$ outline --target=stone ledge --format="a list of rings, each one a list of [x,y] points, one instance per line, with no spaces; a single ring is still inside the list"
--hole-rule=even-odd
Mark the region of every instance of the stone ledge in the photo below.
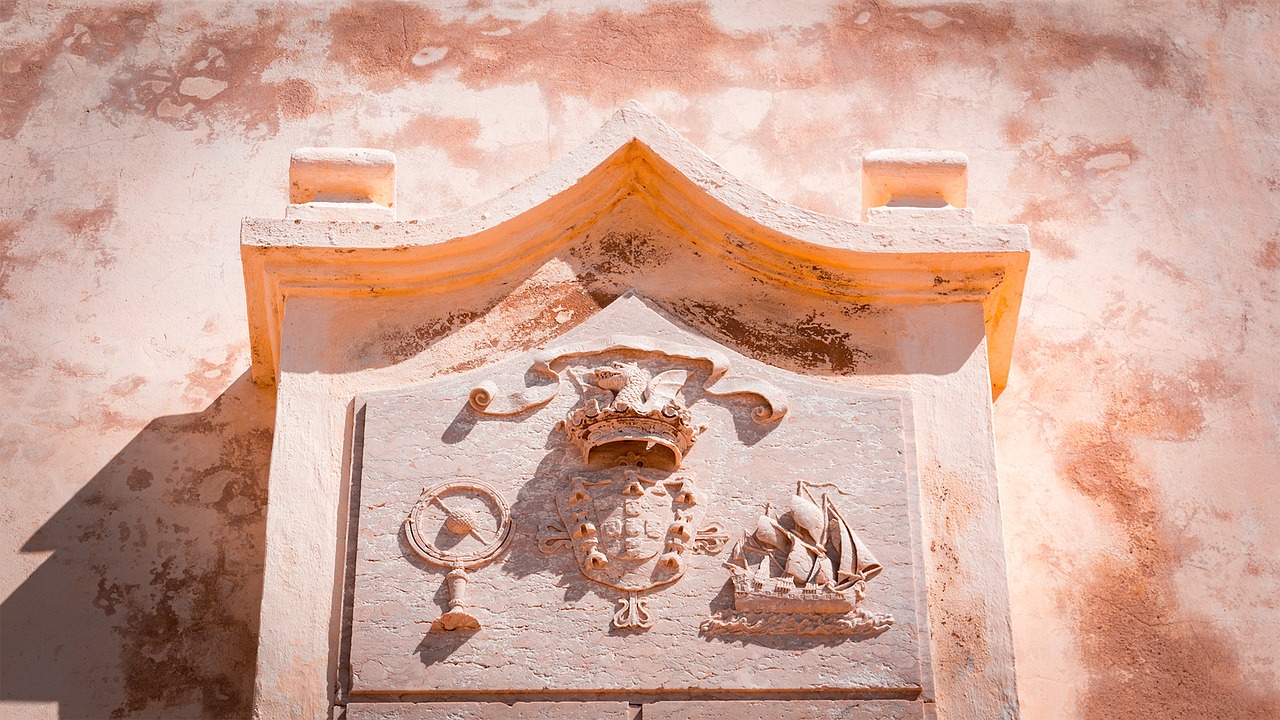
[[[880,207],[947,208],[965,208],[967,200],[967,158],[964,154],[953,151],[910,149],[887,149],[869,152],[864,156],[862,165],[863,211],[865,217],[870,209]]]
[[[852,700],[842,701],[820,700],[743,700],[739,701],[665,701],[642,705],[642,720],[919,720],[924,718],[923,703],[903,700]]]
[[[614,701],[590,702],[518,702],[511,704],[491,702],[353,703],[346,706],[346,720],[627,720],[629,716],[629,703]]]

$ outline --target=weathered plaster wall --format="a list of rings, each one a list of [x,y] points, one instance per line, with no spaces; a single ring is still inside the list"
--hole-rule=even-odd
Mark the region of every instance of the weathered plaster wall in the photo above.
[[[859,215],[858,158],[868,148],[918,145],[960,149],[971,156],[970,205],[984,222],[1028,222],[1035,246],[1010,384],[995,406],[1022,708],[1026,718],[1276,717],[1280,661],[1280,521],[1272,511],[1280,463],[1280,404],[1274,348],[1280,339],[1280,152],[1274,99],[1280,89],[1280,24],[1267,3],[1115,4],[1095,1],[1047,4],[737,3],[466,4],[431,11],[393,3],[325,6],[244,3],[169,5],[0,3],[0,395],[9,400],[0,435],[4,572],[0,574],[0,717],[243,717],[250,705],[274,394],[250,384],[238,245],[239,218],[283,213],[288,152],[300,145],[372,145],[398,153],[401,218],[440,215],[497,194],[565,152],[635,96],[740,177],[791,203],[847,218]]]

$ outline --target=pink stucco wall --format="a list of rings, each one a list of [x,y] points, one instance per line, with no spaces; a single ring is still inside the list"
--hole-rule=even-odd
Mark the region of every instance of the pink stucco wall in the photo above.
[[[247,714],[252,688],[274,394],[251,384],[237,229],[241,216],[280,216],[287,201],[287,155],[299,145],[383,146],[398,153],[400,218],[441,215],[500,193],[574,147],[628,98],[638,99],[731,171],[786,202],[850,219],[859,215],[859,156],[874,147],[914,146],[954,148],[970,155],[970,206],[982,221],[1028,223],[1034,248],[1009,386],[995,405],[1021,707],[1026,718],[1270,718],[1280,714],[1280,519],[1273,510],[1280,473],[1280,310],[1280,113],[1280,20],[1264,2],[1112,3],[1091,1],[1031,4],[741,3],[459,4],[431,11],[388,2],[326,7],[239,3],[171,5],[0,3],[0,397],[8,400],[1,427],[0,717],[238,717]]]

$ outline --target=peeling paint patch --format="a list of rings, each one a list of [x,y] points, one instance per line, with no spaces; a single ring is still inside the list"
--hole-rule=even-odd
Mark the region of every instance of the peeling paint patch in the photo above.
[[[478,318],[480,313],[467,311],[453,313],[441,318],[435,318],[421,322],[409,328],[390,327],[379,330],[371,341],[356,350],[357,356],[363,358],[376,357],[390,364],[397,364],[417,355],[424,351],[436,341]]]
[[[486,155],[475,146],[482,130],[478,119],[436,115],[418,115],[405,122],[398,131],[386,140],[390,147],[399,148],[429,145],[440,148],[453,162],[463,167],[475,167]]]
[[[660,238],[649,232],[611,230],[596,238],[592,243],[572,248],[569,255],[589,266],[583,275],[591,277],[614,275],[624,275],[637,269],[658,267],[670,259],[671,251]]]
[[[1087,33],[1037,13],[1020,14],[1015,6],[946,5],[944,10],[879,3],[856,3],[836,9],[830,21],[799,30],[804,46],[818,49],[823,61],[778,62],[778,58],[745,72],[730,69],[743,58],[777,43],[765,34],[729,33],[717,26],[702,3],[665,3],[630,13],[604,9],[590,14],[550,13],[524,25],[489,17],[475,22],[443,22],[436,13],[402,2],[357,3],[333,15],[331,57],[372,81],[379,91],[449,68],[472,88],[536,81],[551,98],[571,95],[609,101],[642,88],[694,92],[718,85],[747,83],[754,87],[808,87],[821,82],[844,82],[874,69],[873,79],[895,86],[912,85],[923,71],[946,64],[1009,70],[1006,54],[1017,51],[1016,80],[1037,98],[1050,93],[1050,77],[1108,61],[1123,65],[1150,88],[1182,84],[1188,98],[1199,99],[1204,78],[1189,65],[1178,66],[1169,39],[1126,33]]]
[[[1191,283],[1191,279],[1177,266],[1169,260],[1159,257],[1149,250],[1144,248],[1138,252],[1138,263],[1153,268],[1180,284],[1187,285]]]
[[[257,23],[216,29],[206,26],[176,52],[141,63],[130,63],[111,79],[111,97],[100,107],[118,122],[137,114],[148,115],[190,130],[202,119],[214,125],[222,122],[231,123],[240,131],[268,137],[278,133],[281,120],[297,120],[318,110],[318,91],[311,82],[297,77],[274,83],[263,79],[264,72],[274,63],[290,55],[279,43],[289,27],[287,11],[259,9]]]
[[[633,13],[603,9],[589,14],[549,13],[528,24],[516,24],[490,17],[477,22],[443,22],[435,12],[402,2],[357,3],[335,14],[330,21],[332,59],[362,75],[379,91],[446,70],[456,71],[463,82],[475,88],[536,81],[551,98],[573,95],[613,100],[642,87],[664,87],[686,91],[705,89],[728,79],[722,63],[716,61],[723,51],[749,49],[715,26],[705,5],[693,3],[658,4]]]
[[[1275,270],[1280,269],[1280,242],[1273,240],[1269,240],[1258,254],[1257,261],[1260,267],[1269,270]]]
[[[951,4],[924,9],[868,1],[841,7],[834,16],[830,37],[819,39],[831,66],[861,75],[858,69],[874,68],[876,80],[899,87],[913,84],[923,71],[945,65],[984,67],[1007,74],[1013,82],[1037,100],[1053,94],[1053,79],[1064,73],[1080,71],[1107,60],[1129,69],[1146,87],[1177,88],[1194,104],[1203,102],[1204,72],[1176,58],[1170,38],[1129,33],[1087,31],[1044,12],[1020,12],[1020,5]]]
[[[244,679],[233,672],[211,672],[198,659],[205,652],[234,653],[239,662],[256,654],[247,641],[253,637],[246,623],[221,613],[220,597],[230,589],[225,558],[219,557],[210,569],[202,571],[176,565],[176,556],[166,557],[154,571],[147,592],[156,600],[145,607],[133,604],[127,608],[125,625],[117,631],[124,642],[121,665],[125,676],[125,703],[112,712],[111,719],[124,718],[155,707],[178,707],[197,699],[205,718],[229,718],[241,716],[248,704]],[[199,646],[205,646],[202,652],[193,653]]]
[[[115,199],[109,199],[92,208],[66,211],[55,216],[55,220],[70,234],[74,237],[88,256],[93,258],[94,266],[100,270],[108,268],[115,263],[115,254],[99,239],[99,234],[114,219],[116,212]]]
[[[309,81],[299,78],[291,78],[272,86],[281,113],[284,118],[290,120],[296,120],[307,117],[320,109],[318,88]]]
[[[1062,151],[1057,151],[1052,144],[1046,143],[1034,151],[1034,157],[1048,167],[1058,170],[1059,175],[1065,173],[1075,176],[1085,175],[1087,171],[1104,172],[1129,166],[1133,160],[1139,156],[1139,151],[1131,140],[1106,143],[1094,143],[1073,137]]]
[[[178,92],[183,95],[192,96],[200,100],[208,100],[226,90],[229,84],[225,81],[199,76],[184,78],[179,85]]]
[[[147,378],[140,375],[132,375],[122,379],[110,386],[109,391],[118,397],[126,397],[147,384]]]
[[[434,12],[402,2],[357,3],[335,14],[328,24],[332,35],[331,58],[366,77],[377,91],[447,70],[455,71],[464,83],[476,88],[536,81],[551,99],[569,95],[609,101],[646,88],[694,92],[720,85],[746,83],[752,87],[810,87],[820,82],[845,82],[873,70],[872,79],[899,87],[913,84],[924,71],[946,64],[1014,70],[1017,83],[1038,98],[1050,93],[1050,77],[1110,61],[1126,67],[1149,88],[1181,84],[1188,98],[1200,99],[1203,77],[1193,66],[1177,64],[1168,39],[1127,33],[1087,33],[1035,13],[1020,13],[1015,6],[948,5],[943,9],[903,7],[881,3],[856,3],[836,9],[830,21],[799,30],[796,41],[820,52],[821,62],[770,54],[769,63],[733,70],[745,58],[776,45],[779,39],[760,34],[726,32],[717,26],[702,3],[665,3],[630,13],[604,9],[590,14],[550,13],[524,25],[489,17],[475,22],[445,22]],[[1017,66],[1005,62],[1016,51]]]
[[[109,616],[116,614],[116,606],[125,602],[127,593],[136,589],[136,585],[122,586],[116,583],[108,583],[106,579],[100,578],[98,582],[98,593],[92,604]]]
[[[25,124],[29,113],[46,93],[46,76],[53,63],[61,53],[76,55],[100,66],[114,60],[137,45],[143,34],[153,27],[157,10],[153,3],[102,9],[98,8],[79,10],[68,15],[50,33],[43,42],[18,46],[0,53],[0,139],[15,137]]]
[[[1156,474],[1138,459],[1134,443],[1140,440],[1187,442],[1197,438],[1205,421],[1201,401],[1234,391],[1217,363],[1200,362],[1187,373],[1169,377],[1139,370],[1116,383],[1100,419],[1071,427],[1057,452],[1059,473],[1070,485],[1099,504],[1122,534],[1122,545],[1088,562],[1089,570],[1064,598],[1078,627],[1077,645],[1090,676],[1081,706],[1083,717],[1092,720],[1146,717],[1155,708],[1165,718],[1223,717],[1228,708],[1235,719],[1271,718],[1280,713],[1280,702],[1249,683],[1230,644],[1207,619],[1195,617],[1194,609],[1181,608],[1174,577],[1183,553],[1193,541],[1170,522],[1170,513],[1161,505]]]
[[[115,215],[115,202],[104,202],[95,208],[80,210],[71,210],[58,215],[59,223],[72,234],[80,234],[100,231]]]
[[[412,64],[419,67],[423,67],[434,64],[445,58],[448,53],[448,47],[443,47],[428,46],[419,50],[411,59]]]
[[[963,24],[963,20],[958,19],[936,9],[930,9],[922,12],[906,13],[906,16],[911,18],[922,24],[926,28],[930,30],[935,30],[951,22],[957,22]]]
[[[496,313],[509,316],[524,316],[528,318],[517,322],[505,341],[499,343],[503,349],[531,350],[538,347],[576,326],[599,311],[600,306],[579,283],[564,283],[546,284],[531,282],[525,284],[494,307]]]
[[[7,285],[13,270],[20,266],[31,266],[32,262],[19,257],[15,251],[20,228],[20,221],[12,220],[0,221],[0,298],[7,298],[11,297],[7,290]]]
[[[747,318],[733,308],[708,302],[692,302],[687,304],[681,314],[687,318],[695,318],[698,325],[709,324],[716,334],[732,345],[745,349],[747,353],[760,360],[780,367],[799,366],[808,370],[827,371],[838,374],[854,374],[860,364],[870,359],[870,355],[854,345],[850,333],[839,331],[825,324],[813,314],[793,325],[786,325],[775,320]]]
[[[1108,152],[1094,156],[1086,161],[1083,167],[1088,170],[1103,172],[1114,170],[1129,166],[1131,162],[1131,156],[1123,152]]]
[[[1021,210],[1013,216],[1012,221],[1028,225],[1035,240],[1035,249],[1048,258],[1059,260],[1071,260],[1078,256],[1074,245],[1067,235],[1067,228],[1077,224],[1072,221],[1074,207],[1079,203],[1069,196],[1027,198],[1024,202]]]
[[[186,373],[186,384],[183,394],[185,400],[193,405],[205,403],[217,397],[224,392],[232,381],[235,371],[232,362],[235,358],[244,354],[245,349],[243,345],[231,344],[226,348],[226,362],[216,362],[202,358],[196,360],[192,369]]]
[[[137,491],[144,490],[151,486],[154,479],[153,475],[149,470],[139,467],[131,471],[127,479],[127,484],[130,490]]]
[[[1054,260],[1072,260],[1078,255],[1070,236],[1078,231],[1083,222],[1094,220],[1101,216],[1105,194],[1081,192],[1081,182],[1105,183],[1107,173],[1127,166],[1141,154],[1131,140],[1103,143],[1095,143],[1078,137],[1043,142],[1022,151],[1025,162],[1019,166],[1016,179],[1018,183],[1033,189],[1013,218],[1014,222],[1028,224],[1034,238],[1037,251]],[[1004,134],[1020,136],[1028,132],[1016,122],[1006,123]],[[1123,164],[1118,163],[1121,156],[1126,159]]]

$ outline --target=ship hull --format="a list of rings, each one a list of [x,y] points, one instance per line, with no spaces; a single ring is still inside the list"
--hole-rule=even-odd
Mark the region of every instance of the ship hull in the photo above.
[[[842,615],[854,609],[856,603],[841,593],[822,588],[815,592],[807,592],[801,588],[779,588],[771,592],[766,589],[751,589],[736,587],[734,594],[734,608],[741,612],[757,612],[803,614]]]

